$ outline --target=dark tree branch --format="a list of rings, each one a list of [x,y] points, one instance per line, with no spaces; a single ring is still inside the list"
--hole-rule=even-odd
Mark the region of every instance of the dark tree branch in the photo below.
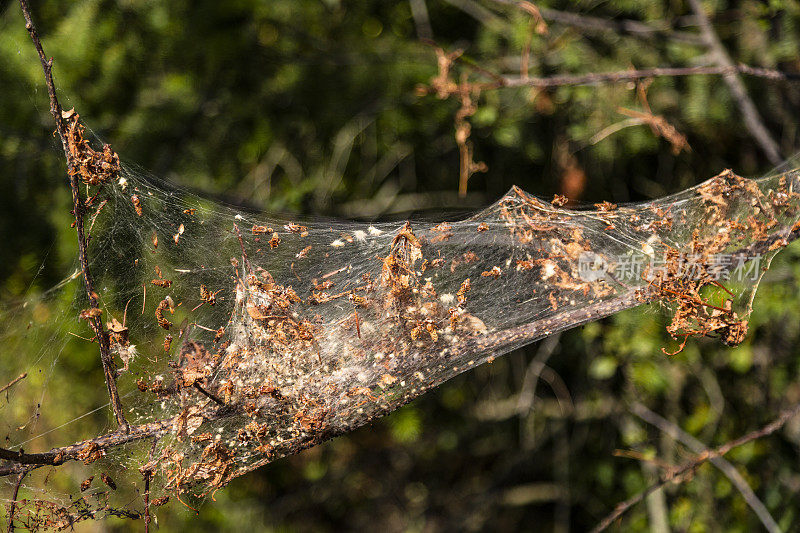
[[[93,451],[101,451],[140,440],[150,437],[157,437],[172,429],[177,417],[166,419],[130,427],[127,433],[117,431],[62,447],[53,449],[48,452],[27,454],[23,450],[17,451],[0,448],[0,458],[17,464],[45,466],[57,466],[67,461],[80,459],[84,454]],[[8,467],[0,468],[0,476],[19,471]],[[213,419],[214,414],[209,414],[209,419]]]
[[[705,42],[702,37],[692,33],[674,30],[665,24],[661,26],[656,26],[638,21],[625,19],[608,19],[572,12],[563,11],[537,6],[539,12],[545,20],[593,32],[612,32],[616,34],[627,34],[645,39],[665,38],[691,45],[704,45]],[[518,0],[493,0],[499,4],[512,5],[524,10]]]
[[[19,474],[13,493],[11,502],[9,507],[8,520],[8,527],[7,529],[8,533],[13,533],[15,530],[14,520],[14,516],[20,488],[25,477],[29,471],[29,469],[23,469]]]
[[[654,492],[670,482],[680,483],[687,480],[698,467],[707,461],[723,456],[733,449],[737,447],[772,434],[784,426],[791,418],[800,413],[800,403],[782,411],[776,419],[761,428],[729,442],[715,449],[702,452],[692,460],[668,473],[658,482],[651,485],[641,492],[617,505],[613,512],[600,521],[590,532],[599,533],[606,529],[632,507]]]
[[[605,32],[610,32],[628,34],[645,39],[665,38],[691,45],[702,45],[706,42],[699,36],[693,33],[674,30],[668,27],[659,27],[633,20],[625,20],[607,19],[576,13],[556,10],[540,6],[539,11],[546,20],[578,28],[586,31]]]
[[[152,468],[146,468],[143,472],[145,485],[144,490],[144,529],[145,533],[149,533],[149,526],[151,521],[150,506],[150,484],[153,472]],[[149,461],[152,462],[158,440],[158,438],[154,438],[149,455]]]
[[[745,125],[762,150],[773,165],[778,165],[783,161],[778,144],[771,136],[736,70],[732,70],[723,74],[723,78],[730,90],[742,113]],[[714,30],[712,25],[702,7],[699,0],[689,0],[690,5],[698,21],[704,40],[719,66],[730,68],[736,66]]]
[[[144,532],[149,533],[149,526],[151,521],[150,510],[150,482],[152,474],[151,470],[147,470],[144,474]]]
[[[767,531],[771,533],[779,533],[781,530],[777,523],[771,515],[764,504],[756,495],[745,479],[733,465],[722,457],[713,457],[708,460],[716,467],[731,481],[757,516]],[[630,408],[633,413],[646,422],[653,425],[676,440],[690,448],[694,453],[699,454],[710,452],[708,447],[675,424],[649,409],[641,403],[636,403]]]
[[[83,276],[85,289],[92,309],[99,309],[97,293],[95,291],[87,254],[87,241],[84,229],[83,211],[84,206],[79,187],[79,177],[73,170],[67,131],[60,104],[58,100],[52,74],[52,58],[47,60],[36,28],[33,22],[27,0],[19,0],[22,12],[26,21],[26,28],[38,53],[43,70],[50,102],[50,108],[66,159],[67,169],[72,194],[74,218],[78,241],[79,259]],[[112,409],[120,429],[126,432],[129,427],[124,415],[120,397],[116,385],[116,371],[110,349],[109,339],[99,316],[91,316],[89,322],[96,335],[100,349],[100,356]]]
[[[226,406],[225,402],[217,396],[209,391],[208,391],[197,382],[195,382],[194,387],[202,394],[221,406]]]
[[[702,37],[692,33],[674,30],[666,26],[655,26],[650,24],[628,19],[610,20],[572,12],[561,11],[544,7],[536,6],[543,18],[549,22],[554,22],[592,32],[613,32],[617,34],[626,34],[647,40],[658,38],[664,38],[691,45],[705,45]],[[501,20],[493,12],[486,9],[477,3],[469,0],[446,0],[451,4],[476,20],[489,27],[495,29],[500,28]],[[498,4],[514,6],[523,10],[527,11],[520,0],[493,0]]]
[[[607,83],[616,83],[646,78],[661,77],[677,77],[697,75],[731,75],[742,74],[769,79],[775,81],[800,81],[800,74],[790,73],[744,65],[730,65],[728,66],[679,67],[659,67],[643,69],[600,73],[592,73],[572,75],[562,75],[546,77],[531,77],[526,79],[519,77],[504,77],[500,80],[496,80],[495,88],[506,87],[526,87],[549,88],[565,86],[593,85]]]
[[[706,45],[714,57],[717,67],[691,67],[684,69],[646,69],[639,75],[627,76],[623,73],[589,74],[582,76],[557,76],[550,78],[530,78],[523,76],[517,79],[509,78],[501,86],[511,86],[552,87],[566,85],[583,85],[623,81],[656,76],[679,76],[697,74],[721,74],[742,113],[745,126],[773,165],[778,165],[783,161],[778,144],[771,136],[741,79],[740,74],[781,78],[788,75],[780,73],[736,65],[721,42],[698,0],[688,0],[702,35],[665,31],[640,22],[607,20],[578,14],[542,8],[538,10],[543,18],[591,31],[613,31],[651,38],[660,34],[694,45]],[[478,4],[467,0],[447,0],[452,4],[488,26],[496,24],[496,16]],[[517,0],[494,0],[498,3],[521,6]]]

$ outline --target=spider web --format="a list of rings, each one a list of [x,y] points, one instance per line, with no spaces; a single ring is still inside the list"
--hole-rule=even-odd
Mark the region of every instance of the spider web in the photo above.
[[[77,457],[87,464],[58,486],[28,482],[25,487],[49,496],[57,489],[68,495],[57,504],[32,503],[20,510],[32,525],[58,526],[111,509],[107,478],[140,483],[142,470],[153,474],[153,495],[206,495],[261,465],[355,429],[399,407],[450,378],[533,341],[644,302],[661,300],[672,312],[668,331],[679,341],[693,335],[712,335],[736,345],[745,335],[753,294],[771,258],[797,228],[800,174],[793,169],[752,181],[727,171],[687,191],[652,202],[619,206],[605,203],[586,209],[568,209],[536,198],[515,187],[487,209],[461,220],[437,224],[421,222],[367,224],[328,220],[298,221],[239,210],[166,184],[125,167],[114,178],[88,190],[91,269],[118,370],[118,385],[129,424],[144,436],[117,448],[83,444]],[[89,330],[77,315],[88,306],[77,272],[51,291],[16,308],[2,333],[9,350],[36,354],[36,359],[5,362],[9,378],[25,370],[32,376],[17,386],[41,391],[40,405],[48,392],[50,406],[80,392],[78,382],[55,394],[48,380],[66,344],[86,342],[69,334]],[[37,423],[40,408],[23,405],[6,417],[7,447],[34,446],[40,436],[67,423],[86,427],[106,406],[83,418],[43,428]],[[79,480],[95,471],[104,480],[79,491]],[[46,311],[57,301],[65,302],[63,314],[52,316]],[[47,514],[53,523],[35,522]]]

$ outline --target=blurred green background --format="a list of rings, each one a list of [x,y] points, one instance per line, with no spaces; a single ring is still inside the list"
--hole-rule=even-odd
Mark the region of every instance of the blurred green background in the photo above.
[[[746,176],[766,173],[772,166],[743,125],[739,109],[719,75],[656,79],[646,88],[650,107],[687,137],[691,150],[675,154],[672,145],[645,125],[626,127],[598,141],[598,133],[627,119],[617,108],[645,110],[633,83],[537,90],[523,88],[483,91],[470,121],[475,155],[489,170],[471,177],[466,197],[458,197],[459,157],[453,121],[460,103],[416,91],[438,73],[434,48],[419,39],[426,36],[448,50],[462,48],[468,61],[498,73],[518,75],[526,43],[530,40],[530,73],[535,76],[624,70],[633,67],[705,65],[712,61],[689,6],[683,1],[621,0],[535,3],[546,10],[547,34],[534,33],[530,15],[516,6],[489,0],[400,0],[395,2],[319,0],[154,1],[31,1],[64,108],[74,107],[97,137],[112,145],[128,165],[226,202],[266,210],[365,219],[448,215],[490,204],[514,185],[544,197],[563,192],[582,202],[646,200],[684,189],[729,167]],[[461,376],[371,426],[240,478],[202,507],[199,518],[174,503],[157,513],[162,531],[498,530],[583,531],[659,476],[652,462],[613,456],[619,448],[678,465],[691,456],[687,449],[630,413],[632,403],[641,402],[712,447],[769,422],[787,403],[800,401],[800,248],[793,246],[779,255],[759,292],[747,341],[733,350],[711,340],[690,341],[683,353],[669,359],[660,349],[676,345],[664,332],[665,315],[656,309],[636,309],[539,342]],[[75,249],[62,156],[55,140],[41,70],[16,1],[0,0],[0,293],[5,303],[55,284],[71,271]],[[670,486],[637,506],[615,528],[638,531],[752,531],[762,526],[728,478],[707,464],[689,482]],[[743,0],[704,2],[716,30],[735,61],[794,73],[800,70],[800,2]],[[736,449],[728,456],[783,529],[797,530],[800,523],[800,422],[794,421],[777,435]],[[74,344],[59,357],[47,394],[73,417],[106,402],[99,359],[90,345]],[[787,158],[798,150],[799,86],[749,78],[744,80],[766,125]],[[48,437],[47,447],[81,438],[108,419],[102,411]],[[78,530],[141,530],[143,523],[112,519],[79,525]],[[654,31],[625,33],[623,20],[648,24]],[[1,359],[26,355],[0,354],[0,384],[13,379]],[[458,65],[454,76],[481,77]],[[35,401],[20,393],[11,399],[26,406]],[[0,418],[14,409],[3,397]],[[592,16],[612,24],[587,27]],[[45,404],[40,428],[48,428]]]

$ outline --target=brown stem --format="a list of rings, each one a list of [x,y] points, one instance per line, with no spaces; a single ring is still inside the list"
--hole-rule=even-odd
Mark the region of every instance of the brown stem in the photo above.
[[[28,376],[27,372],[25,372],[4,386],[0,388],[0,393],[4,392],[9,389],[17,383]]]
[[[149,533],[149,525],[151,521],[150,508],[150,483],[152,476],[152,469],[148,468],[144,470],[145,491],[144,494],[144,529],[145,533]],[[154,437],[149,456],[149,462],[153,462],[153,457],[158,440],[159,439]]]
[[[33,22],[27,0],[19,0],[22,12],[26,21],[26,28],[38,53],[43,70],[50,102],[50,108],[62,146],[65,155],[73,202],[73,212],[78,240],[79,259],[83,276],[85,288],[91,308],[99,309],[98,300],[89,266],[87,251],[87,241],[84,230],[83,213],[84,204],[81,198],[78,175],[72,171],[72,163],[66,129],[62,114],[62,109],[57,97],[52,74],[52,58],[47,60],[36,28]],[[108,339],[101,320],[97,315],[89,319],[90,325],[97,336],[102,364],[111,405],[119,427],[124,433],[130,428],[124,416],[120,398],[116,385],[116,373]]]
[[[29,470],[24,468],[19,474],[13,493],[12,498],[9,509],[8,518],[8,533],[13,533],[15,530],[14,521],[14,517],[19,491],[22,483],[25,477]]]
[[[150,502],[149,498],[150,494],[150,485],[151,471],[147,470],[144,474],[144,481],[145,485],[144,494],[144,532],[149,533],[149,525],[151,520],[150,511]]]
[[[237,224],[234,224],[234,227],[242,253],[245,266],[248,274],[252,274],[252,268],[246,250],[240,230]]]

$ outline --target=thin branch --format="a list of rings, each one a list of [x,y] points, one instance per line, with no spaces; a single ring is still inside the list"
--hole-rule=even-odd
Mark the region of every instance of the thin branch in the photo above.
[[[548,88],[564,86],[575,86],[625,82],[644,78],[663,77],[677,77],[697,75],[727,75],[736,73],[778,81],[800,81],[800,74],[786,72],[743,65],[732,65],[728,66],[672,67],[659,67],[643,69],[598,73],[592,73],[572,75],[561,75],[546,77],[533,77],[525,79],[518,77],[504,77],[502,81],[498,81],[495,87],[527,87]]]
[[[149,533],[149,526],[151,521],[150,506],[150,483],[153,471],[149,468],[146,468],[143,473],[145,485],[144,492],[144,529],[145,533]],[[158,440],[159,439],[154,437],[149,456],[149,462],[153,462],[153,457]]]
[[[722,75],[724,80],[728,86],[743,115],[745,125],[770,161],[774,165],[780,164],[783,160],[780,154],[780,147],[770,134],[736,70],[732,70]],[[701,5],[699,0],[689,0],[690,5],[697,19],[703,37],[706,43],[719,66],[730,68],[736,66],[714,30],[712,25]]]
[[[199,392],[213,401],[219,405],[224,406],[226,405],[224,401],[214,394],[208,391],[204,388],[198,382],[194,382],[194,386]]]
[[[19,474],[13,493],[12,498],[9,509],[8,518],[8,527],[7,529],[8,533],[13,533],[15,530],[14,520],[14,516],[20,488],[25,477],[29,471],[29,469],[23,469]]]
[[[27,372],[25,372],[4,386],[0,388],[0,393],[2,393],[9,389],[17,383],[28,376]]]
[[[73,172],[66,126],[63,118],[61,105],[58,100],[52,74],[52,58],[48,59],[45,54],[36,28],[33,22],[27,0],[19,0],[22,12],[26,21],[26,28],[38,53],[43,70],[50,101],[50,110],[55,122],[57,132],[60,138],[65,156],[72,194],[74,219],[78,239],[79,259],[84,280],[84,286],[92,309],[99,309],[97,292],[96,294],[87,256],[87,240],[85,235],[83,218],[84,204],[81,197],[78,174]],[[119,427],[123,431],[128,431],[129,427],[124,415],[120,397],[116,385],[116,372],[108,338],[101,320],[98,316],[91,316],[88,321],[97,336],[102,364],[111,405]]]
[[[626,34],[645,39],[665,38],[691,45],[705,45],[705,40],[696,34],[674,30],[667,25],[658,26],[633,20],[622,19],[618,20],[595,17],[578,13],[562,11],[544,7],[537,7],[539,12],[546,21],[574,27],[585,31],[600,32],[612,32],[616,34]],[[493,0],[499,4],[521,7],[522,3],[518,0]]]
[[[18,464],[43,466],[41,465],[56,466],[70,460],[76,460],[89,451],[101,451],[147,438],[160,436],[171,430],[178,416],[166,419],[130,427],[127,433],[117,431],[58,448],[42,453],[26,453],[22,450],[17,451],[0,448],[0,458]],[[13,464],[8,467],[0,467],[0,476],[20,471],[13,469]],[[214,419],[216,413],[209,413],[207,417],[209,420]]]
[[[516,411],[519,416],[526,415],[534,409],[534,404],[536,400],[536,392],[539,379],[546,366],[547,362],[554,352],[562,335],[558,333],[551,336],[539,346],[535,356],[530,362],[524,375],[523,382],[517,397],[516,407]]]
[[[626,128],[647,124],[642,118],[629,118],[608,126],[596,134],[589,140],[589,144],[595,145],[604,139]]]
[[[714,457],[709,460],[726,476],[742,495],[745,500],[758,517],[766,529],[771,532],[780,532],[780,528],[763,503],[756,495],[745,479],[732,464],[722,457]],[[653,425],[676,440],[681,442],[697,454],[704,453],[710,451],[708,447],[673,423],[639,403],[635,403],[631,409],[634,414],[646,422]]]
[[[144,474],[144,532],[149,533],[149,526],[151,521],[150,508],[150,482],[152,473],[149,469]]]
[[[654,492],[670,482],[680,483],[688,479],[689,475],[705,462],[723,456],[733,449],[737,447],[772,434],[785,425],[791,418],[800,413],[800,403],[782,411],[776,419],[761,428],[729,442],[713,450],[705,450],[692,460],[682,466],[668,473],[658,482],[651,485],[641,492],[617,505],[613,512],[600,521],[590,533],[599,533],[606,529],[632,507]]]
[[[632,20],[615,20],[596,17],[570,12],[561,11],[548,8],[540,7],[540,11],[545,20],[579,28],[586,31],[609,32],[627,34],[646,39],[664,38],[692,45],[704,45],[704,39],[692,33],[673,30],[667,26],[660,27]]]

